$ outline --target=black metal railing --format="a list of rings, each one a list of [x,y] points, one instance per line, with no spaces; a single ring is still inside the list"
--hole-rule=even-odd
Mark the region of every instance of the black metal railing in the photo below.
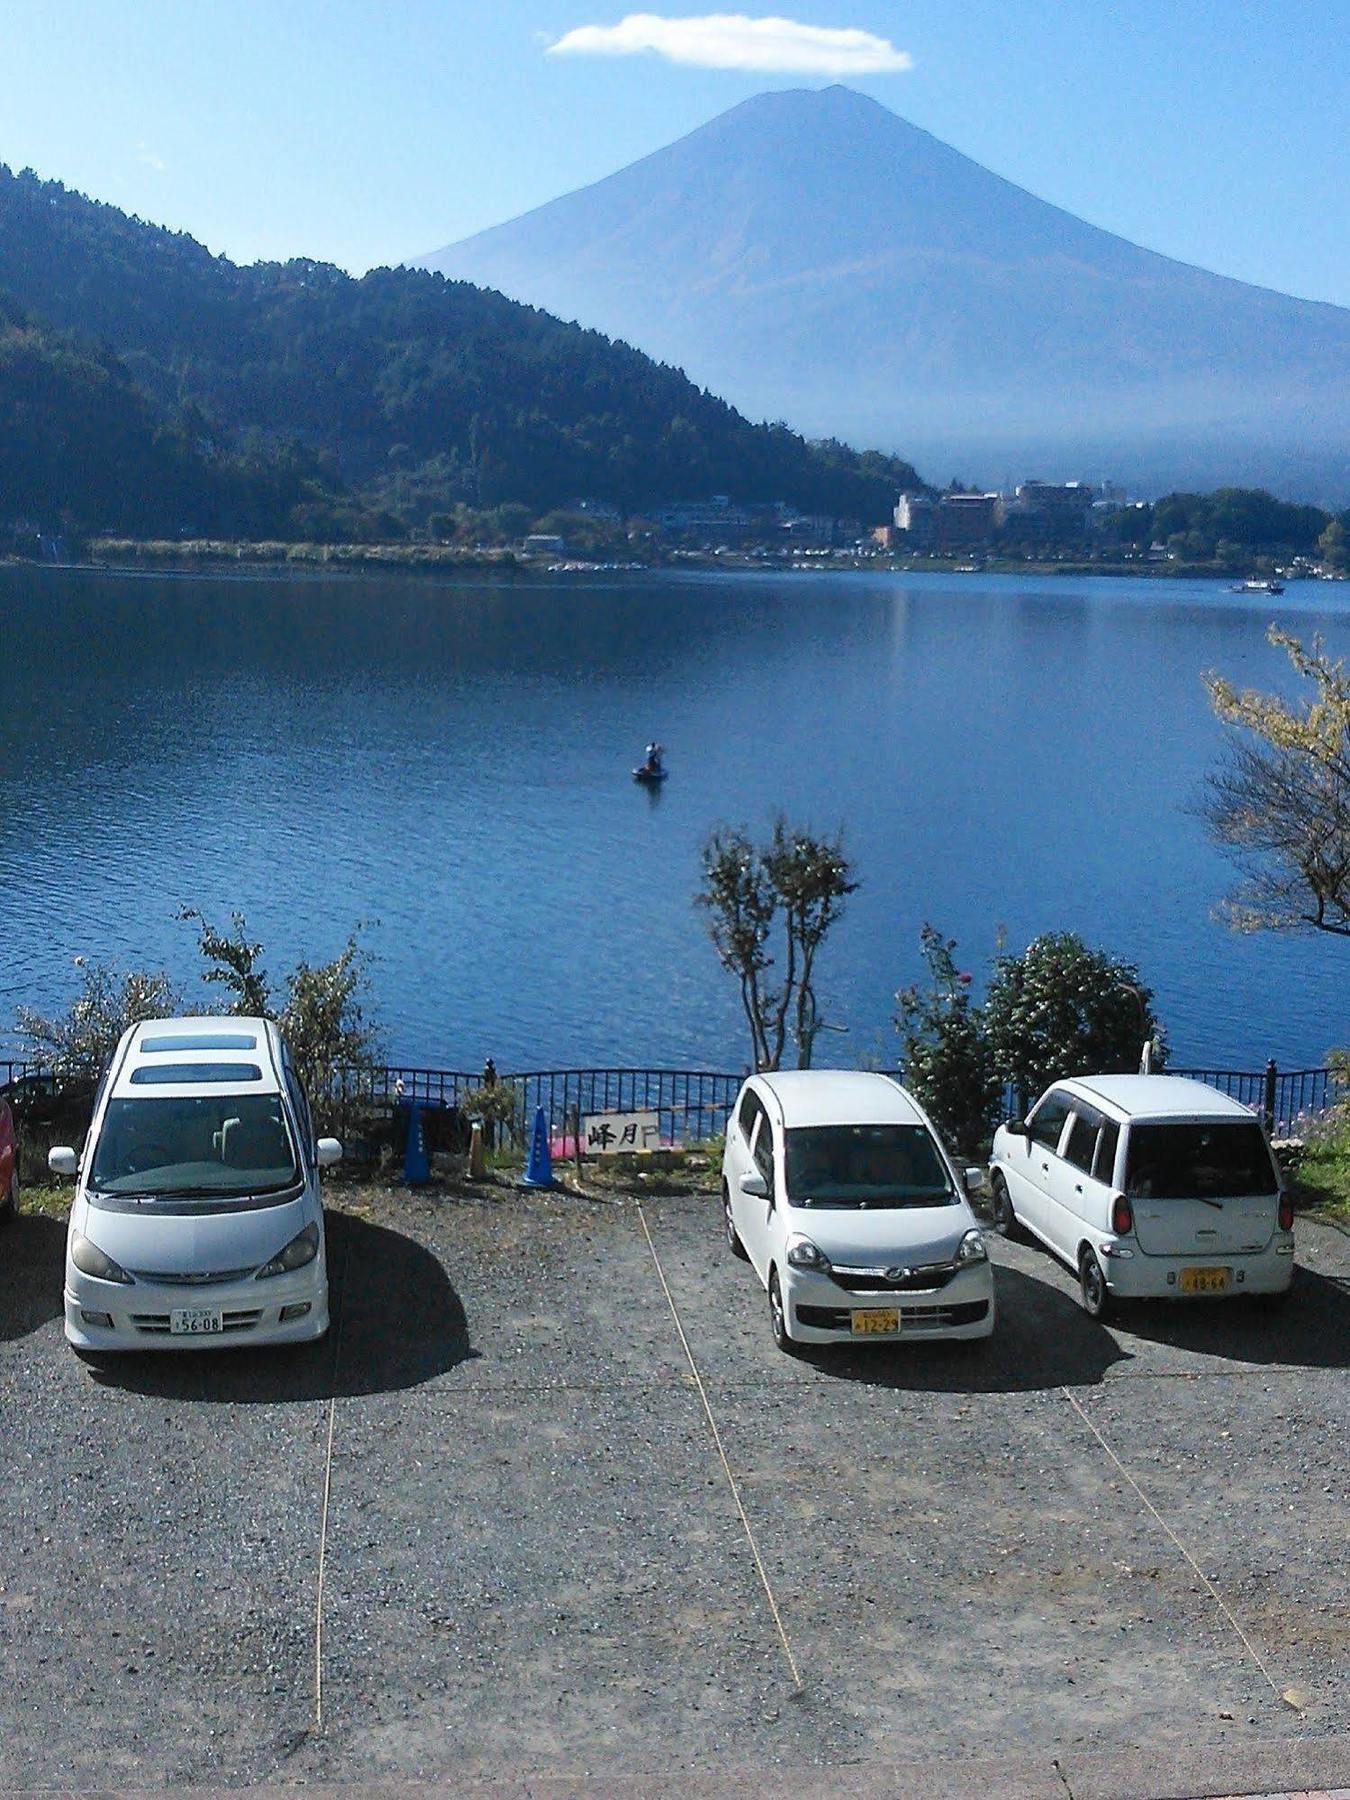
[[[721,1135],[744,1075],[713,1071],[611,1068],[528,1072],[502,1075],[499,1079],[516,1091],[515,1130],[523,1136],[541,1105],[551,1130],[565,1132],[577,1120],[603,1113],[656,1113],[659,1118],[661,1141],[670,1145],[701,1141]]]
[[[497,1073],[496,1082],[513,1096],[512,1113],[504,1128],[517,1142],[524,1141],[540,1106],[552,1133],[566,1133],[576,1120],[604,1113],[657,1113],[662,1143],[682,1144],[720,1136],[745,1074],[724,1071],[610,1067]],[[388,1064],[337,1069],[314,1102],[336,1125],[360,1132],[362,1119],[376,1113],[388,1119],[412,1101],[432,1114],[461,1115],[466,1097],[483,1089],[483,1073],[415,1065]],[[1278,1135],[1297,1135],[1300,1122],[1350,1098],[1350,1082],[1329,1066],[1281,1071],[1272,1060],[1258,1070],[1168,1068],[1167,1073],[1202,1081],[1252,1109]],[[16,1102],[16,1112],[36,1121],[47,1113],[84,1105],[84,1123],[94,1083],[60,1081],[51,1067],[33,1059],[0,1059],[0,1095]],[[1023,1096],[1010,1083],[1003,1092],[1007,1116],[1024,1113],[1037,1096]]]

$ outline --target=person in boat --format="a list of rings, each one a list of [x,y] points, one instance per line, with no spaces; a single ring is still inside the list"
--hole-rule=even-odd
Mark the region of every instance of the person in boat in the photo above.
[[[663,746],[653,739],[646,747],[645,760],[642,769],[643,774],[654,777],[660,775],[663,771]]]

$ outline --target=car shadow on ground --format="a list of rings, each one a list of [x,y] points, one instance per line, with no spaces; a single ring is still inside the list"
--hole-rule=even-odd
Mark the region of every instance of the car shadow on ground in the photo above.
[[[0,1229],[0,1342],[16,1340],[30,1335],[54,1318],[61,1318],[66,1221],[35,1213],[21,1213]]]
[[[415,1387],[478,1355],[470,1345],[465,1307],[439,1261],[414,1239],[349,1213],[329,1212],[326,1217],[331,1323],[326,1339],[311,1345],[117,1355],[90,1365],[94,1377],[105,1385],[152,1396],[209,1402],[272,1404],[394,1392]]]
[[[916,1341],[856,1350],[846,1345],[805,1350],[804,1357],[827,1376],[874,1386],[936,1392],[1016,1393],[1099,1384],[1114,1365],[1132,1360],[1132,1352],[1120,1346],[1111,1332],[1084,1312],[1075,1297],[1046,1281],[1007,1265],[996,1268],[997,1320],[992,1338],[965,1342]]]
[[[1129,1335],[1199,1354],[1240,1362],[1317,1369],[1350,1369],[1350,1280],[1328,1276],[1296,1265],[1289,1296],[1275,1307],[1258,1299],[1235,1298],[1186,1304],[1159,1300],[1135,1303],[1120,1310],[1112,1322]]]

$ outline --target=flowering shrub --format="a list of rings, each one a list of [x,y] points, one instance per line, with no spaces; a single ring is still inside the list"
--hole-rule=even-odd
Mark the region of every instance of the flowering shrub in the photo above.
[[[945,938],[929,923],[921,931],[922,952],[932,984],[924,990],[915,984],[897,992],[896,1027],[902,1039],[905,1080],[934,1122],[945,1143],[964,1156],[976,1157],[987,1149],[998,1114],[1001,1088],[981,1009],[971,1004],[971,974],[957,969],[954,957],[957,941]]]
[[[64,1015],[49,1017],[22,1006],[16,1012],[16,1028],[36,1060],[48,1065],[63,1079],[97,1081],[124,1031],[133,1024],[180,1010],[182,1002],[165,972],[121,972],[110,964],[88,963],[81,957],[75,960],[80,972],[80,993]]]

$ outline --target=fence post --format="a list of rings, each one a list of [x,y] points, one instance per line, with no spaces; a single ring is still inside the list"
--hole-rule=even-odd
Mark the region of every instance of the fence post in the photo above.
[[[1268,1133],[1273,1133],[1275,1125],[1275,1112],[1277,1073],[1277,1066],[1273,1058],[1267,1061],[1264,1074],[1262,1117]]]

